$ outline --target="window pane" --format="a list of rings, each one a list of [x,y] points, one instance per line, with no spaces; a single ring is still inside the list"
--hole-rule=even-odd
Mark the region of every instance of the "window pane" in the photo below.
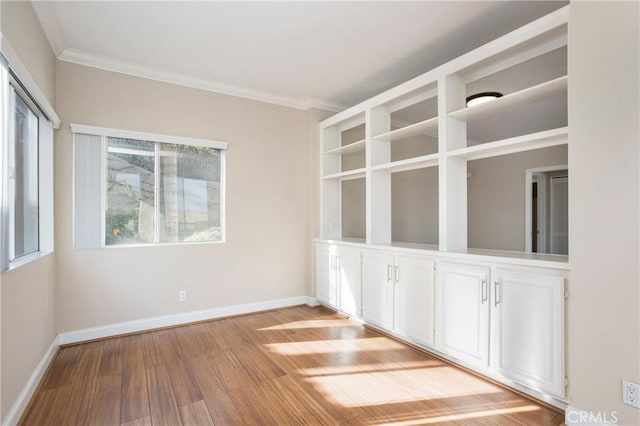
[[[108,138],[106,213],[105,245],[112,245],[154,243],[154,190],[155,186],[154,177],[154,142],[114,138]]]
[[[38,118],[20,97],[15,94],[15,98],[13,161],[14,170],[10,175],[13,181],[12,185],[14,193],[11,223],[14,233],[13,258],[15,258],[39,251],[38,190]]]
[[[159,243],[221,241],[221,219],[220,150],[204,147],[168,144],[159,144],[160,163],[159,198]]]

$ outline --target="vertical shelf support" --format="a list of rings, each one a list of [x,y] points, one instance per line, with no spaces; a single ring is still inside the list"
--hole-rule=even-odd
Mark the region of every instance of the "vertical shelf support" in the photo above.
[[[324,180],[323,176],[328,174],[337,173],[341,170],[341,156],[333,155],[325,155],[323,151],[339,147],[341,142],[341,135],[338,129],[335,127],[321,128],[321,139],[320,150],[321,168],[320,185],[322,209],[321,234],[323,238],[332,239],[338,239],[342,237],[342,210],[341,201],[342,193],[341,183],[338,179]]]
[[[458,158],[450,158],[445,154],[451,150],[465,147],[467,143],[466,122],[448,117],[448,113],[464,107],[466,93],[465,84],[458,75],[449,75],[438,80],[439,160],[439,250],[454,250],[467,248],[467,164],[465,160]]]
[[[366,241],[370,244],[391,242],[391,174],[387,171],[372,171],[370,166],[390,161],[390,141],[375,140],[372,136],[388,132],[390,128],[390,113],[386,107],[381,106],[376,108],[366,110],[365,114],[366,130],[366,176]]]

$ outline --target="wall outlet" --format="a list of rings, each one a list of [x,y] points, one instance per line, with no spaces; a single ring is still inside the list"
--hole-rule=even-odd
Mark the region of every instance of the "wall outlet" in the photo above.
[[[628,405],[638,408],[640,408],[640,385],[629,381],[623,380],[622,383],[623,398],[623,402]]]
[[[187,294],[186,290],[179,290],[179,302],[183,303],[187,301]]]

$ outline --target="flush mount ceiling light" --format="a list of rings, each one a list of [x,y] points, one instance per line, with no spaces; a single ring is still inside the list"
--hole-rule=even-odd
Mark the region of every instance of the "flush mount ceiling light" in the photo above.
[[[496,92],[484,92],[471,95],[466,98],[466,103],[467,107],[471,107],[477,105],[502,97],[502,93]]]

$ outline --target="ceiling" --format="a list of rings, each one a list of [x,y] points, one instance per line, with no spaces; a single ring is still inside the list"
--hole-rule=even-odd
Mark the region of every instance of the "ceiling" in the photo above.
[[[522,1],[324,2],[149,2],[54,1],[32,3],[56,55],[63,60],[218,92],[300,108],[317,107],[337,111],[357,103],[420,74],[563,6],[566,2]]]

